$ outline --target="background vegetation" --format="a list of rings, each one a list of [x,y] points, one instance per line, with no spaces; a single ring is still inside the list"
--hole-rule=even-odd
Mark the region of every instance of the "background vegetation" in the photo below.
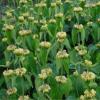
[[[37,0],[0,0],[0,100],[99,100],[100,98],[100,40],[100,1],[96,0]]]

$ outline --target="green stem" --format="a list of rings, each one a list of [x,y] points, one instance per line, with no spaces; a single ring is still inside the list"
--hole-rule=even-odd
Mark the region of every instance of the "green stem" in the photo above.
[[[23,78],[21,80],[22,90],[22,94],[24,97],[24,86],[23,77],[20,77]]]
[[[45,96],[49,99],[47,100],[52,100],[48,94],[45,94]]]

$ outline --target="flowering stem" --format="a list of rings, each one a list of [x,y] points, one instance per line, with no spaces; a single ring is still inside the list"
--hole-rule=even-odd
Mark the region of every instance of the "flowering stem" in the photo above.
[[[45,94],[45,96],[49,99],[47,100],[52,100],[48,94]]]
[[[78,42],[80,45],[80,33],[78,33]]]
[[[22,94],[24,97],[24,88],[23,84],[24,86],[23,77],[20,77],[23,78],[21,80],[22,90]]]
[[[75,14],[77,20],[78,25],[79,23],[79,17],[75,12]]]

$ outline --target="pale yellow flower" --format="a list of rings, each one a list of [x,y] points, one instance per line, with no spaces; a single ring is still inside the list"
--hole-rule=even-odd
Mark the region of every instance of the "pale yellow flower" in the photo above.
[[[54,1],[52,4],[51,2],[51,7],[56,7],[56,3]]]
[[[82,56],[86,54],[87,52],[87,50],[83,49],[85,50],[81,50],[78,52],[80,56]]]
[[[65,51],[67,50],[60,50],[62,51],[58,51],[56,55],[56,58],[60,59],[67,58],[68,58],[69,54]]]
[[[47,48],[47,49],[51,47],[51,43],[46,41],[42,41],[41,43],[40,41],[40,47]]]
[[[81,57],[82,56],[86,54],[87,52],[87,50],[85,46],[81,45],[77,46],[76,45],[75,49],[78,53]]]
[[[25,20],[24,17],[25,16],[19,16],[18,19],[21,23],[22,22]]]
[[[42,69],[40,75],[39,73],[39,78],[44,80],[45,79],[50,75],[52,74],[52,69],[50,68],[44,68],[46,69]]]
[[[41,30],[43,31],[47,31],[48,30],[48,26],[49,25],[45,24],[41,26]]]
[[[79,74],[77,70],[74,72],[73,71],[73,75],[78,76]]]
[[[56,40],[60,43],[64,42],[64,39],[57,38],[59,39]]]
[[[64,76],[56,76],[55,78],[58,83],[66,83],[67,82],[67,78]]]
[[[62,39],[66,38],[67,35],[66,32],[58,32],[56,36],[57,38]]]
[[[39,7],[43,8],[46,7],[46,3],[41,2],[40,4],[39,2]]]
[[[33,32],[30,30],[20,30],[19,33],[19,35],[24,36],[29,35]]]
[[[98,18],[97,21],[100,22],[100,18]]]
[[[95,4],[98,6],[100,6],[100,1],[99,1]]]
[[[34,17],[28,17],[29,22],[30,21],[34,21]]]
[[[90,81],[95,79],[96,75],[92,72],[85,72],[85,71],[81,74],[81,78],[86,81]]]
[[[17,68],[16,70],[15,68],[15,73],[17,76],[21,76],[25,75],[26,71],[27,72],[26,68]]]
[[[29,54],[31,52],[27,49],[19,48],[15,48],[17,49],[14,49],[13,53],[17,55],[18,56],[22,56],[23,55],[24,56]]]
[[[56,16],[54,17],[58,18],[62,18],[63,17],[63,13],[58,13],[54,15]]]
[[[7,42],[8,38],[7,40],[7,37],[3,37],[5,38],[2,38],[2,42]]]
[[[65,0],[65,3],[71,3],[73,1],[69,0]]]
[[[41,72],[42,73],[47,73],[45,74],[50,75],[52,73],[52,69],[50,68],[44,68],[46,69],[42,69]]]
[[[83,25],[81,24],[75,24],[74,27],[75,28],[79,30],[83,29]]]
[[[81,95],[80,98],[80,100],[85,100],[85,96],[83,95]]]
[[[55,19],[51,19],[50,18],[49,23],[53,23],[52,24],[56,23],[56,20]]]
[[[99,49],[100,47],[100,43],[97,43],[96,45]]]
[[[35,18],[33,23],[36,24],[38,24],[39,23],[37,19],[36,21]]]
[[[6,12],[7,17],[12,17],[13,16],[11,12]]]
[[[45,93],[48,93],[51,89],[49,85],[48,84],[45,84],[41,85],[38,89],[38,91]]]
[[[21,96],[17,99],[20,100],[30,100],[30,99],[28,95],[23,95],[25,96]]]
[[[12,31],[14,29],[14,25],[8,24],[4,24],[3,30],[6,31]]]
[[[97,6],[96,3],[92,4],[94,3],[89,3],[84,6],[87,8],[93,8]]]
[[[80,96],[80,100],[97,100],[95,99],[96,93],[97,92],[93,89],[88,90],[90,89],[86,89],[84,92],[84,93],[85,94]]]
[[[89,90],[86,89],[84,92],[84,96],[87,98],[91,98],[95,97],[96,93],[97,92],[93,89]]]
[[[47,78],[47,74],[45,73],[40,73],[39,76],[40,79],[45,80]]]
[[[89,60],[85,60],[84,63],[87,67],[92,67],[92,62]]]
[[[8,70],[4,70],[3,74],[6,78],[7,77],[14,75],[14,70],[10,69]]]
[[[8,46],[7,45],[7,49],[8,51],[12,51],[16,49],[16,46],[12,44]]]
[[[21,15],[25,17],[25,18],[29,17],[29,13],[27,12],[26,12]]]
[[[29,1],[25,0],[20,0],[19,3],[21,4],[25,4]]]
[[[74,9],[74,12],[79,12],[83,11],[83,8],[81,7],[74,7],[73,11]]]
[[[90,26],[94,23],[90,21],[88,23],[87,21],[87,26]]]
[[[65,39],[67,35],[66,32],[59,32],[56,34],[57,40],[58,42],[62,43]]]
[[[61,0],[57,0],[56,3],[58,5],[62,5],[62,4]]]
[[[41,24],[46,24],[46,20],[42,19],[40,21]]]
[[[15,87],[11,87],[13,88],[9,88],[7,91],[7,94],[10,95],[15,94],[17,92],[17,88]]]
[[[34,34],[32,37],[33,39],[37,39],[39,37],[38,34]]]

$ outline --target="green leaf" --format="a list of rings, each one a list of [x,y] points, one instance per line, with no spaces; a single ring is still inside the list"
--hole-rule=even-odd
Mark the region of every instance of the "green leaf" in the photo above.
[[[78,39],[78,33],[76,29],[72,29],[72,41],[74,45],[77,43]]]
[[[71,77],[72,83],[74,91],[74,94],[75,92],[76,96],[80,96],[84,91],[86,87],[86,83],[85,85],[84,80],[83,82],[79,76],[74,76],[76,77],[72,76]]]
[[[65,84],[60,84],[61,88],[60,86],[60,91],[62,94],[63,96],[63,94],[68,95],[69,95],[69,94],[72,89],[72,82],[70,78],[67,78],[67,80]]]
[[[81,31],[81,38],[83,45],[85,41],[85,30],[83,28]]]
[[[70,79],[68,78],[66,82],[67,83],[61,84],[57,82],[56,81],[53,77],[51,77],[48,79],[48,83],[49,83],[51,88],[50,93],[50,97],[53,99],[62,99],[63,94],[64,95],[68,95],[72,89],[72,83]]]
[[[75,64],[81,60],[80,56],[79,56],[75,50],[72,50],[69,55],[70,55],[70,62],[73,64]]]
[[[42,85],[42,81],[37,77],[36,76],[35,83],[35,87],[38,92],[39,85],[40,87]]]
[[[33,87],[31,79],[31,75],[26,74],[25,77],[27,80],[30,86]]]
[[[67,47],[65,48],[71,49],[71,47],[70,43],[68,39],[67,38],[64,42],[64,45]]]
[[[5,89],[0,89],[0,100],[7,100],[7,96],[6,91]]]

